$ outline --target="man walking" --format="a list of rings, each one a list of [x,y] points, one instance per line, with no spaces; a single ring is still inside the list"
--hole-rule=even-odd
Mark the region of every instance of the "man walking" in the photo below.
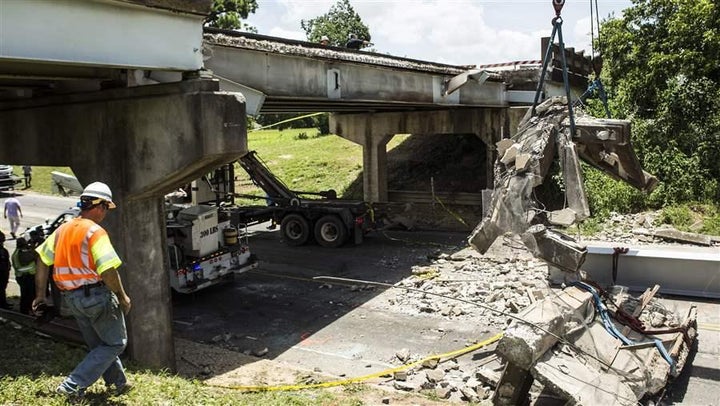
[[[124,315],[130,311],[131,302],[123,287],[118,271],[122,263],[111,243],[106,231],[99,225],[104,219],[108,211],[116,207],[112,200],[112,192],[105,183],[95,182],[87,186],[81,194],[79,205],[81,212],[79,217],[63,224],[37,248],[39,259],[36,274],[36,297],[33,303],[33,310],[45,301],[49,266],[54,265],[52,277],[62,294],[62,300],[76,320],[84,339],[90,350],[86,356],[57,388],[57,392],[75,397],[83,396],[86,389],[102,377],[108,388],[114,387],[115,394],[123,393],[131,388],[119,357],[127,345],[127,334]]]
[[[4,218],[8,219],[11,230],[11,235],[15,240],[17,230],[20,224],[20,218],[23,217],[21,205],[19,201],[16,198],[12,197],[6,200],[4,206]]]

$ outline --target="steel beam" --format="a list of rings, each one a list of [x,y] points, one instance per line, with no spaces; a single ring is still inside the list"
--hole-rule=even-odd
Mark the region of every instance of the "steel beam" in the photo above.
[[[31,1],[13,0],[2,0],[0,5],[0,61],[54,64],[61,73],[61,64],[102,67],[174,70],[196,70],[202,67],[202,15],[173,11],[117,1],[35,0]]]
[[[659,245],[629,247],[627,254],[619,254],[617,278],[616,284],[625,286],[634,291],[642,291],[656,284],[661,286],[660,292],[666,294],[720,299],[720,247],[702,247]],[[612,258],[615,251],[611,244],[592,243],[587,246],[587,256],[581,270],[586,271],[591,279],[606,287],[612,284]]]

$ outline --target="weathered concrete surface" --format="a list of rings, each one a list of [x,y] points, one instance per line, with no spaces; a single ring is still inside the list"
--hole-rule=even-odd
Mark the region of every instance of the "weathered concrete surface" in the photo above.
[[[593,314],[591,296],[588,292],[574,287],[570,287],[561,292],[557,297],[551,297],[535,303],[518,314],[519,317],[530,322],[533,326],[515,321],[506,329],[503,337],[498,344],[497,350],[506,360],[527,371],[552,347],[557,343],[559,337],[564,337],[569,331],[582,325],[588,316]]]
[[[455,66],[365,52],[358,52],[344,48],[322,46],[311,43],[237,32],[206,29],[205,40],[206,67],[220,77],[253,89],[266,96],[261,112],[336,111],[351,111],[358,112],[414,109],[418,107],[433,108],[452,106],[457,107],[507,107],[506,86],[498,75],[491,75],[489,80],[481,82],[472,79],[451,95],[443,95],[446,81],[468,70],[468,66]]]
[[[121,274],[133,303],[129,319],[130,338],[129,347],[132,356],[144,365],[174,368],[175,359],[172,344],[170,300],[170,287],[165,266],[165,227],[161,197],[178,185],[196,178],[221,164],[231,161],[247,150],[243,99],[239,95],[219,93],[216,81],[198,80],[174,84],[139,87],[0,103],[0,135],[4,147],[0,151],[0,162],[46,166],[70,166],[83,185],[99,179],[111,187],[118,210],[110,214],[104,223],[116,248],[125,262]]]
[[[330,118],[330,132],[350,140],[363,146],[363,157],[364,165],[363,176],[365,200],[372,202],[388,201],[387,185],[386,143],[396,134],[475,134],[487,145],[487,173],[492,173],[493,142],[498,141],[498,137],[507,120],[505,109],[495,108],[478,108],[475,109],[441,110],[417,112],[396,112],[345,114],[333,114]],[[491,176],[487,182],[492,182]]]

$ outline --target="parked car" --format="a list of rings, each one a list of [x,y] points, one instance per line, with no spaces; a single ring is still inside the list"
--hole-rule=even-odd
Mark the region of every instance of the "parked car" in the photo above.
[[[21,177],[17,176],[13,173],[13,167],[9,165],[0,165],[0,191],[13,190],[17,184],[21,183],[22,179]]]

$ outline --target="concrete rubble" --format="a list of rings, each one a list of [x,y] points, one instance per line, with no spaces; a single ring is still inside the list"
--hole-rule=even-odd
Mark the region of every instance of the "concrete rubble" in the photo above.
[[[556,226],[568,227],[590,216],[579,162],[580,158],[611,176],[644,191],[652,191],[658,180],[642,170],[630,144],[630,130],[628,121],[595,119],[580,111],[575,122],[575,132],[571,132],[566,98],[556,97],[547,100],[528,113],[519,125],[516,137],[497,142],[497,158],[494,171],[496,181],[489,210],[469,238],[470,246],[484,254],[498,237],[507,233],[518,236],[533,255],[543,260],[552,268],[567,272],[570,285],[558,293],[534,302],[519,313],[506,330],[496,349],[506,363],[493,397],[495,405],[528,404],[531,386],[536,379],[547,390],[573,404],[635,404],[642,399],[655,395],[682,369],[697,332],[695,308],[679,324],[675,314],[646,311],[659,287],[648,289],[640,298],[633,298],[624,293],[613,295],[585,278],[581,270],[587,251],[584,245],[551,227]],[[555,154],[560,158],[567,208],[547,213],[534,198],[533,189],[543,183]],[[710,246],[712,239],[673,230],[659,230],[643,235]]]
[[[534,117],[529,112],[520,125],[516,137],[499,141],[495,173],[496,182],[489,210],[468,241],[476,253],[467,250],[451,255],[440,255],[430,266],[413,268],[414,277],[403,282],[410,290],[392,299],[392,305],[413,312],[435,313],[450,319],[480,319],[493,329],[505,331],[495,350],[496,357],[486,364],[473,366],[473,370],[455,371],[452,364],[441,363],[434,368],[412,369],[394,382],[396,388],[404,390],[433,390],[439,398],[499,405],[527,404],[536,396],[538,386],[571,404],[631,405],[658,394],[682,370],[697,332],[696,310],[692,308],[684,318],[662,308],[655,297],[659,287],[649,289],[639,297],[632,297],[621,288],[607,291],[583,278],[582,267],[586,252],[585,246],[569,236],[555,230],[554,226],[568,227],[588,217],[589,211],[579,164],[580,159],[644,191],[651,191],[658,180],[641,169],[630,144],[629,124],[621,120],[600,120],[578,112],[576,133],[571,138],[565,98],[552,98],[538,106]],[[713,240],[655,228],[652,213],[629,220],[618,215],[611,216],[611,228],[618,229],[618,224],[655,230],[645,233],[620,228],[610,239],[631,242],[653,240],[657,238],[702,244]],[[556,154],[560,157],[568,207],[547,214],[534,199],[532,190],[542,183]],[[522,242],[528,250],[521,254],[477,256],[486,253],[500,236],[516,236],[511,244]],[[570,284],[559,291],[551,289],[547,278],[549,269],[559,269],[567,273]],[[446,301],[420,292],[446,296]],[[406,364],[414,360],[411,355],[399,361]],[[485,305],[474,307],[473,300]]]
[[[697,332],[695,310],[681,316],[663,307],[655,296],[657,288],[635,297],[622,290],[607,290],[604,302],[612,314],[617,310],[612,303],[616,303],[627,313],[636,316],[639,324],[655,334],[643,335],[614,320],[615,327],[634,343],[627,345],[611,335],[605,328],[591,293],[576,286],[552,287],[547,280],[548,264],[535,258],[514,239],[497,242],[485,256],[468,247],[451,255],[440,254],[432,258],[431,264],[413,268],[413,276],[402,281],[400,286],[415,289],[411,291],[396,290],[389,302],[395,309],[408,314],[430,313],[460,323],[482,322],[487,328],[487,333],[504,330],[504,336],[494,348],[490,347],[475,355],[478,360],[469,364],[446,360],[431,364],[423,363],[392,377],[392,386],[398,390],[429,393],[451,401],[512,405],[536,401],[541,392],[565,399],[572,404],[636,404],[641,399],[651,397],[664,389],[682,370]],[[402,347],[390,362],[400,366],[418,361],[424,354],[414,354]],[[668,363],[653,341],[658,338],[673,361],[673,366]],[[496,312],[454,299],[476,302],[505,313]],[[510,321],[508,313],[534,324]],[[623,216],[632,227],[634,216]]]

